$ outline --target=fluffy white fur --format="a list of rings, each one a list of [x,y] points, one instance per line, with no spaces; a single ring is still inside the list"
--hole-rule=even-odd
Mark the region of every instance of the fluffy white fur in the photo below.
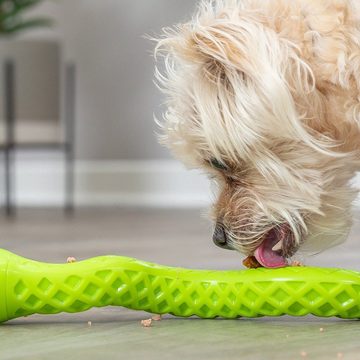
[[[189,166],[203,168],[214,177],[219,186],[219,196],[212,212],[213,219],[224,224],[228,238],[234,248],[248,255],[253,253],[270,230],[285,223],[289,226],[295,244],[289,255],[299,248],[318,252],[345,239],[351,225],[351,205],[357,193],[349,184],[360,165],[360,12],[351,0],[218,0],[201,2],[197,12],[191,21],[164,30],[164,36],[157,41],[156,56],[164,59],[164,71],[155,71],[159,85],[167,96],[167,110],[160,124],[163,131],[161,141]],[[224,165],[227,169],[217,169],[210,165],[213,158]]]

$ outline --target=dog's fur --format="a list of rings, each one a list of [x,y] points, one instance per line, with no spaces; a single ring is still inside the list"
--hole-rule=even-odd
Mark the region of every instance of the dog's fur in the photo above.
[[[158,83],[167,96],[167,110],[160,124],[162,131],[161,141],[189,166],[203,168],[212,175],[219,186],[219,196],[212,212],[212,219],[223,224],[231,246],[247,255],[252,254],[270,230],[287,224],[289,246],[284,250],[290,257],[299,247],[316,252],[345,239],[351,225],[351,205],[358,192],[348,184],[360,167],[360,10],[352,0],[210,0],[200,2],[198,11],[190,22],[166,29],[156,48],[156,56],[163,56],[165,70],[156,72]]]

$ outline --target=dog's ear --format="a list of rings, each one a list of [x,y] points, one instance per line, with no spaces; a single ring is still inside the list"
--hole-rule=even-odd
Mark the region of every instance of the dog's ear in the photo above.
[[[162,50],[174,57],[181,63],[186,66],[193,67],[199,67],[201,72],[211,80],[220,80],[225,78],[227,72],[236,71],[242,73],[245,69],[241,66],[245,63],[246,54],[244,44],[241,43],[239,30],[234,26],[230,27],[228,22],[217,22],[207,25],[203,25],[197,24],[196,27],[193,23],[183,24],[178,26],[173,29],[165,29],[165,37],[159,41],[155,52]]]

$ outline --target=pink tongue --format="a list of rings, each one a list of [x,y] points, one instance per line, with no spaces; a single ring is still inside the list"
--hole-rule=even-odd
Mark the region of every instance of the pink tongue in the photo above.
[[[260,246],[255,250],[254,255],[258,262],[263,266],[269,268],[277,268],[287,266],[287,260],[276,251],[272,250],[275,245],[281,240],[276,236],[276,232],[270,232],[268,236],[264,240]]]

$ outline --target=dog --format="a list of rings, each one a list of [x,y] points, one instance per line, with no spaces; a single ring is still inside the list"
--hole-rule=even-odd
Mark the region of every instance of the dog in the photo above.
[[[248,256],[254,256],[261,265],[270,268],[285,266],[298,250],[310,253],[317,253],[346,239],[352,223],[352,205],[358,192],[351,180],[360,169],[360,9],[355,0],[210,0],[200,2],[196,13],[190,21],[164,30],[156,45],[155,58],[161,61],[162,70],[157,67],[155,72],[157,83],[166,96],[163,120],[156,120],[161,128],[160,141],[189,167],[204,169],[218,186],[217,200],[209,214],[215,225],[213,240],[221,248],[237,250]]]

